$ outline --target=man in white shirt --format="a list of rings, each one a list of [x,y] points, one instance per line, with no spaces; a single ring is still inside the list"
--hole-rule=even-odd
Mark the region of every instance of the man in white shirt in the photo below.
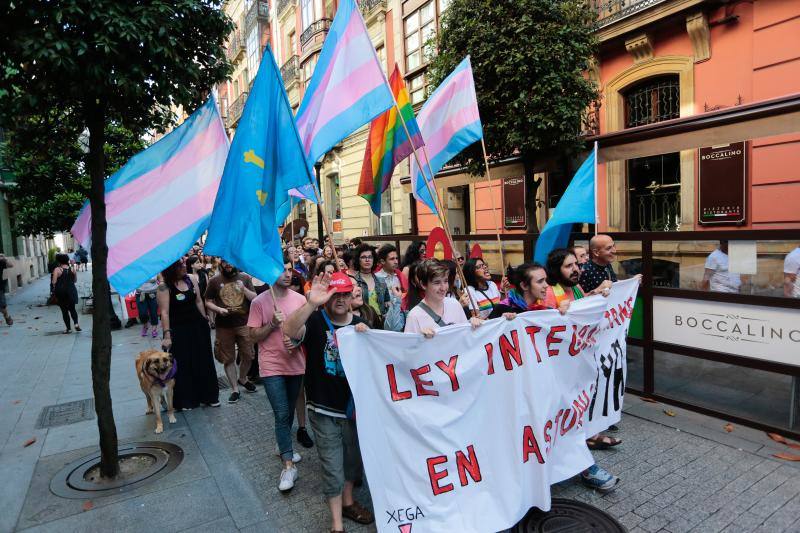
[[[800,246],[798,246],[786,256],[784,263],[784,297],[800,298]]]
[[[740,292],[741,282],[741,278],[739,274],[734,274],[729,272],[728,244],[728,240],[721,240],[719,248],[713,251],[706,259],[704,276],[701,285],[701,290],[709,290],[713,292],[736,293]]]

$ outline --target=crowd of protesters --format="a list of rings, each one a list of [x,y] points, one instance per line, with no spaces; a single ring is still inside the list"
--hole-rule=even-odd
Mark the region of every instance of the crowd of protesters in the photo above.
[[[424,241],[414,241],[402,254],[391,243],[376,248],[356,240],[335,248],[310,237],[283,247],[284,271],[271,287],[238,270],[234,265],[204,256],[199,245],[160,275],[160,285],[151,279],[136,292],[144,316],[142,336],[157,328],[150,296],[155,284],[163,331],[163,346],[173,354],[179,367],[174,404],[179,409],[219,405],[219,391],[213,359],[221,364],[232,390],[228,403],[238,403],[242,391],[254,394],[260,381],[275,419],[276,452],[283,464],[278,483],[279,491],[289,491],[298,480],[298,464],[303,458],[295,448],[292,430],[297,417],[296,441],[306,448],[316,447],[322,468],[323,492],[329,504],[332,531],[344,531],[344,517],[366,525],[375,520],[371,511],[353,498],[353,487],[364,478],[353,411],[353,400],[339,356],[335,333],[340,328],[352,325],[358,330],[373,329],[417,333],[431,339],[440,327],[465,322],[478,329],[484,320],[501,317],[508,319],[528,310],[555,309],[564,314],[572,301],[594,294],[607,295],[616,276],[611,266],[616,252],[612,238],[600,234],[586,247],[553,250],[545,266],[527,262],[512,269],[500,279],[493,275],[483,257],[456,256],[454,261],[427,258]],[[599,491],[613,490],[620,479],[595,464],[580,475],[585,484]],[[591,449],[602,449],[621,444],[620,439],[598,434],[587,441]],[[456,266],[463,266],[463,282]]]

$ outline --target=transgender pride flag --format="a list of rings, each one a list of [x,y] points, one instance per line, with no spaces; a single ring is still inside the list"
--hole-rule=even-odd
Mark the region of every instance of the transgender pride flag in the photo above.
[[[422,134],[430,161],[431,169],[425,168],[425,172],[421,172],[412,158],[411,163],[412,191],[416,199],[424,203],[435,213],[437,212],[435,204],[426,184],[431,179],[430,172],[434,175],[451,159],[465,148],[483,137],[470,59],[468,55],[429,97],[417,116],[417,123]]]
[[[337,12],[321,51],[319,59],[304,97],[296,116],[297,127],[308,161],[311,166],[341,140],[386,110],[395,103],[360,12],[353,0],[344,0],[339,3]],[[306,196],[301,189],[300,196]]]
[[[229,148],[229,142],[213,97],[178,127],[150,147],[136,155],[124,166],[105,181],[108,257],[107,274],[110,284],[121,294],[127,294],[182,256],[207,228]],[[76,240],[88,248],[91,238],[91,212],[87,201],[71,230]]]

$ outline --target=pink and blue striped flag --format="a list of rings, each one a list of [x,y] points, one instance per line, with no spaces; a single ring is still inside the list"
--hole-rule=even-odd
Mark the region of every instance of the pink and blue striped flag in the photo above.
[[[121,294],[127,294],[181,257],[197,240],[208,226],[229,148],[229,142],[213,96],[208,101],[179,126],[154,144],[132,158],[105,182],[108,256],[107,274],[110,284]],[[91,238],[91,215],[87,200],[71,230],[77,241],[88,248]]]
[[[417,116],[417,121],[430,158],[430,169],[426,166],[422,173],[412,158],[411,163],[412,191],[416,199],[424,203],[436,214],[437,209],[426,182],[430,180],[447,162],[464,149],[484,137],[478,107],[470,58],[468,55],[429,97]]]
[[[308,161],[312,165],[341,140],[388,109],[394,104],[392,95],[359,9],[353,0],[342,0],[321,51],[318,62],[296,116],[297,127]],[[299,196],[306,197],[306,192],[301,187]]]

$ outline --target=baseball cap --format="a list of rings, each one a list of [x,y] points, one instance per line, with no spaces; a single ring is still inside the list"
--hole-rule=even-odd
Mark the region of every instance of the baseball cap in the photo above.
[[[331,279],[329,285],[330,288],[335,289],[335,292],[340,293],[348,293],[353,291],[353,284],[351,279],[346,273],[342,272],[336,272],[332,274]]]

